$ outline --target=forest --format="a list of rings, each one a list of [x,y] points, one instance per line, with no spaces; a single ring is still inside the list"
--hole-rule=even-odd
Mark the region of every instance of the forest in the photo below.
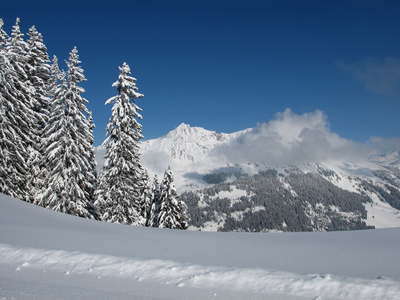
[[[30,29],[25,40],[18,17],[10,35],[3,30],[4,21],[0,20],[0,193],[8,195],[46,208],[81,217],[116,223],[177,229],[185,229],[189,226],[185,203],[180,200],[173,183],[173,176],[170,167],[166,170],[160,183],[156,177],[151,183],[147,172],[140,163],[139,143],[142,138],[141,109],[135,102],[144,96],[137,92],[136,79],[132,77],[129,65],[125,61],[119,69],[118,79],[112,85],[118,94],[104,102],[112,107],[104,144],[106,150],[104,167],[100,173],[96,173],[93,130],[95,126],[91,113],[87,107],[88,100],[83,97],[85,91],[80,84],[86,80],[79,58],[77,47],[72,48],[67,63],[67,71],[60,70],[56,56],[50,61],[48,52],[42,37],[34,25]]]
[[[181,197],[188,206],[191,217],[190,225],[200,229],[210,222],[218,224],[218,231],[239,231],[258,232],[281,231],[326,231],[368,229],[374,228],[366,225],[364,221],[368,216],[364,204],[372,201],[366,196],[340,189],[318,174],[305,173],[295,168],[286,169],[285,174],[278,173],[275,169],[264,170],[253,176],[236,174],[236,180],[228,183],[220,183],[196,192],[192,191],[183,193]],[[246,195],[236,199],[220,197],[219,192],[224,191],[230,191],[234,189],[245,191]],[[221,175],[208,175],[205,179],[226,177],[226,173]]]

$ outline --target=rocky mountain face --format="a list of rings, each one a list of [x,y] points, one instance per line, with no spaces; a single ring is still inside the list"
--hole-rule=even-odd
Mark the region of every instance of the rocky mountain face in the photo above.
[[[294,164],[276,166],[264,161],[246,161],[236,152],[236,160],[230,160],[230,156],[225,154],[248,143],[243,149],[257,148],[259,139],[252,139],[253,128],[230,134],[219,133],[181,123],[177,128],[161,138],[142,142],[142,162],[151,174],[161,174],[169,165],[173,169],[177,188],[188,207],[191,219],[191,228],[196,230],[227,231],[312,231],[347,230],[373,228],[400,227],[400,152],[386,153],[374,153],[358,159],[339,159],[338,155],[332,160],[301,162]],[[242,157],[249,157],[244,152]]]

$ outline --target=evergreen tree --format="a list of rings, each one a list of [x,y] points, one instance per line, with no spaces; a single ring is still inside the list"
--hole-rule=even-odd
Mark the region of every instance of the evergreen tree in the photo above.
[[[162,228],[181,229],[188,229],[188,217],[186,211],[186,205],[179,198],[175,188],[173,184],[173,176],[170,166],[165,172],[163,181],[161,187],[161,191],[160,200],[161,204],[160,211],[158,217],[158,227]]]
[[[82,188],[85,192],[85,197],[90,204],[92,210],[93,208],[96,176],[96,164],[94,150],[94,138],[93,133],[94,123],[92,118],[92,114],[87,108],[88,100],[80,95],[86,91],[77,84],[86,81],[83,70],[80,66],[81,61],[79,59],[78,51],[75,46],[70,55],[67,65],[68,67],[68,91],[66,96],[76,103],[77,111],[76,126],[79,133],[76,134],[76,142],[79,147],[80,154],[82,161],[80,168],[83,176],[79,183]],[[90,213],[95,213],[93,209]]]
[[[35,203],[57,211],[88,218],[94,218],[94,209],[91,195],[94,181],[91,158],[93,147],[91,143],[91,129],[85,115],[86,111],[85,106],[86,100],[81,95],[85,90],[77,85],[84,80],[83,70],[79,67],[79,59],[76,48],[71,51],[68,63],[68,81],[64,77],[60,86],[55,90],[50,111],[49,119],[44,130],[45,160],[47,166],[45,186],[42,196]]]
[[[8,36],[6,32],[4,31],[3,27],[4,23],[3,19],[0,18],[0,52],[5,50],[5,46],[9,37]]]
[[[10,59],[5,45],[9,42],[9,37],[3,29],[3,20],[0,18],[0,192],[16,198],[27,200],[26,182],[25,179],[27,171],[26,166],[26,162],[28,155],[26,151],[26,143],[30,139],[26,134],[26,130],[22,130],[27,126],[25,117],[30,114],[25,102],[20,100],[24,96],[19,88],[24,84],[19,81],[18,76]]]
[[[49,84],[47,90],[48,90],[49,102],[49,107],[51,102],[54,97],[55,93],[59,86],[60,81],[66,76],[62,73],[59,68],[57,55],[56,57],[54,54],[52,64],[50,68],[50,73]]]
[[[48,113],[48,106],[49,100],[48,95],[48,91],[50,76],[50,62],[46,46],[44,45],[42,36],[36,29],[33,25],[29,30],[29,38],[27,42],[28,49],[27,56],[28,57],[27,61],[28,77],[34,89],[33,91],[37,106],[35,110],[43,114],[44,118]],[[44,123],[39,124],[43,129]]]
[[[158,217],[160,209],[161,204],[160,201],[160,194],[161,196],[160,186],[157,175],[155,175],[154,178],[151,193],[152,199],[150,206],[150,210],[148,219],[147,224],[147,226],[152,227],[158,227]]]
[[[58,62],[58,58],[55,56],[53,56],[53,62],[51,66],[50,71],[49,84],[47,88],[49,97],[47,122],[49,117],[50,113],[54,114],[56,109],[57,102],[56,101],[56,94],[59,95],[61,91],[65,91],[67,87],[67,84],[65,80],[65,72],[61,72],[59,68]],[[51,124],[46,124],[42,131],[42,135],[40,152],[42,153],[42,160],[40,165],[40,169],[39,180],[43,183],[41,187],[39,187],[39,195],[43,192],[45,181],[49,174],[50,169],[47,164],[47,160],[45,156],[46,151],[49,146],[49,141],[45,138],[49,133],[45,131],[49,129]],[[38,199],[33,202],[37,204],[42,200]]]
[[[100,175],[96,195],[96,200],[95,205],[99,210],[101,219],[110,222],[116,222],[126,224],[142,225],[145,223],[141,215],[140,196],[142,167],[140,163],[139,142],[142,137],[141,126],[136,119],[142,119],[140,113],[141,109],[135,103],[135,98],[141,98],[144,96],[137,92],[136,79],[130,76],[131,72],[129,66],[125,62],[120,69],[119,79],[112,85],[118,90],[118,95],[107,100],[106,104],[114,103],[112,109],[112,114],[107,127],[107,137],[104,143],[106,150],[104,167]]]
[[[27,183],[33,199],[43,186],[43,183],[39,175],[41,172],[41,167],[43,160],[43,155],[41,151],[42,131],[45,125],[48,114],[48,107],[49,103],[48,92],[50,76],[50,70],[49,59],[46,46],[44,45],[42,36],[33,25],[29,30],[29,39],[27,42],[27,74],[30,85],[32,88],[32,96],[34,100],[34,104],[32,108],[37,119],[31,131],[32,141],[33,141],[30,158],[28,164],[30,176],[29,175],[30,181]]]
[[[147,170],[143,170],[142,175],[142,186],[140,194],[140,203],[141,215],[145,221],[145,225],[148,226],[152,201],[152,193],[150,181],[149,176]]]
[[[96,192],[97,186],[97,169],[96,171],[97,163],[95,157],[95,150],[93,146],[94,144],[94,138],[93,131],[95,127],[95,124],[92,116],[92,112],[89,112],[88,118],[89,126],[89,144],[92,146],[89,153],[89,170],[92,174],[92,180],[90,185],[88,185],[87,192],[88,192],[90,201],[93,203],[93,209],[95,209],[94,204],[95,190]],[[93,213],[98,219],[97,212],[97,211],[93,211]]]
[[[23,32],[22,34],[19,24],[20,20],[18,17],[16,20],[16,24],[13,26],[11,36],[7,38],[6,44],[7,54],[18,76],[18,79],[24,82],[28,81],[28,76],[26,71],[27,61],[27,44],[23,38]],[[31,96],[32,89],[28,88],[20,90],[25,93],[25,94]],[[29,103],[33,104],[33,100],[30,99]]]
[[[28,163],[31,157],[35,143],[35,139],[31,129],[37,124],[38,116],[33,112],[34,99],[32,96],[32,88],[29,82],[26,70],[26,57],[27,59],[26,45],[19,27],[19,18],[13,27],[11,36],[9,37],[5,34],[4,30],[0,29],[1,57],[1,81],[0,85],[1,93],[1,139],[2,149],[1,158],[3,167],[1,188],[3,192],[17,198],[24,200],[30,200],[30,188],[28,184],[30,181],[30,172]],[[1,21],[1,28],[4,22]]]

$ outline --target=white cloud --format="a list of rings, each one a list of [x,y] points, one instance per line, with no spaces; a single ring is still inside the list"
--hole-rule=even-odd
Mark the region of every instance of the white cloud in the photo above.
[[[400,151],[400,139],[399,137],[388,139],[380,137],[372,136],[366,143],[366,147],[368,147],[371,151],[375,151],[386,154],[398,151]]]
[[[228,162],[241,162],[266,163],[272,166],[292,165],[303,163],[342,159],[349,159],[354,160],[367,153],[367,149],[362,145],[349,140],[345,139],[330,131],[326,115],[320,110],[300,115],[293,113],[289,108],[282,113],[275,114],[275,119],[267,123],[260,124],[255,128],[229,143],[221,146],[215,149],[213,154]]]

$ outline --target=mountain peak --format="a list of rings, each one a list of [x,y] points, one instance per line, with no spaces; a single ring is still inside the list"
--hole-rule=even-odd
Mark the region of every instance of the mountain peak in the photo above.
[[[226,142],[230,139],[234,137],[234,135],[222,133],[218,133],[199,127],[193,127],[185,123],[181,123],[179,126],[162,137],[157,139],[146,141],[140,146],[144,153],[147,149],[151,149],[154,151],[163,151],[169,154],[172,159],[181,160],[192,163],[200,161],[204,159],[212,149]]]
[[[196,141],[198,138],[203,137],[207,137],[211,136],[216,135],[216,132],[207,130],[201,127],[193,127],[188,124],[184,123],[181,123],[178,127],[168,133],[163,137],[168,138],[183,140],[182,139],[187,141],[190,140]]]
[[[191,127],[190,125],[183,122],[175,129],[178,130],[179,129],[180,130],[188,128],[192,128]]]
[[[184,133],[188,133],[192,131],[192,129],[196,128],[197,127],[193,127],[188,124],[184,123],[181,123],[178,127],[171,131],[170,133],[177,133],[181,134]]]

